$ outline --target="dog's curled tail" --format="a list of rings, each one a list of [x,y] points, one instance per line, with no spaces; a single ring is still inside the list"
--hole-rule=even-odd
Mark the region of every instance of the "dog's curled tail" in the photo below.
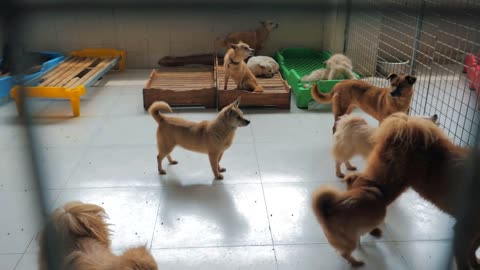
[[[410,117],[404,113],[398,112],[400,113],[395,113],[383,120],[374,136],[374,140],[379,144],[387,144],[392,147],[398,147],[407,150],[413,147],[417,149],[426,149],[438,140],[444,140],[449,141],[445,134],[442,131],[434,122],[418,117]]]
[[[110,245],[109,238],[110,231],[108,230],[108,226],[105,221],[107,219],[107,215],[104,209],[97,205],[78,202],[70,202],[57,209],[52,215],[51,220],[55,229],[63,239],[68,237],[73,238],[87,237],[92,238],[108,246]]]
[[[166,102],[162,101],[156,101],[149,107],[148,111],[150,115],[154,118],[157,123],[159,123],[163,121],[163,117],[160,113],[160,111],[174,112],[172,110],[172,109]]]
[[[337,202],[338,194],[339,196],[339,191],[334,188],[330,187],[322,187],[313,193],[312,198],[312,208],[315,214],[319,220],[324,220],[328,218],[331,214],[333,209]]]
[[[312,98],[316,101],[320,103],[331,103],[333,94],[332,96],[333,91],[331,91],[327,94],[320,93],[318,87],[318,86],[315,82],[310,90]]]

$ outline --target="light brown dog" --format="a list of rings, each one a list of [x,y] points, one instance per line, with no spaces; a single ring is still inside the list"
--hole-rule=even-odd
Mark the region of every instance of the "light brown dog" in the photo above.
[[[241,41],[245,42],[247,44],[257,52],[261,50],[264,46],[270,34],[274,29],[278,28],[279,24],[269,20],[270,21],[260,21],[260,25],[257,29],[250,31],[236,32],[230,33],[223,37],[217,38],[215,45],[216,48],[229,48],[231,44],[236,44]]]
[[[352,174],[346,177],[347,184],[351,186],[358,186],[368,179],[382,191],[392,201],[402,193],[407,187],[411,187],[427,200],[431,202],[439,208],[457,219],[456,231],[459,235],[454,244],[455,255],[458,269],[480,268],[475,253],[480,244],[480,218],[478,214],[480,207],[478,202],[474,205],[469,205],[469,213],[458,203],[463,201],[466,191],[470,187],[466,185],[464,173],[467,169],[466,164],[467,150],[453,144],[437,125],[419,117],[410,117],[403,113],[395,113],[383,121],[373,137],[376,143],[368,159],[365,171],[360,174]],[[376,217],[367,217],[373,220],[383,217],[383,213],[376,213]],[[355,225],[350,222],[342,226],[350,227]],[[343,231],[341,224],[337,224],[337,230]],[[318,202],[319,198],[314,197]],[[357,205],[357,201],[353,205]]]
[[[467,179],[465,174],[467,170],[466,161],[469,151],[465,148],[454,145],[438,126],[422,119],[408,116],[402,113],[396,113],[382,123],[376,135],[376,139],[378,143],[369,159],[365,174],[376,180],[383,178],[390,179],[391,184],[407,183],[424,198],[432,203],[440,209],[457,219],[456,232],[460,236],[454,244],[454,248],[458,269],[470,269],[469,265],[475,269],[480,269],[480,263],[476,260],[475,251],[480,245],[480,206],[478,202],[474,205],[469,205],[470,212],[465,212],[467,207],[463,207],[460,202],[464,202],[467,191],[471,187],[466,184]]]
[[[236,84],[238,90],[243,90],[252,91],[258,93],[263,91],[263,87],[257,83],[256,77],[250,70],[244,60],[253,54],[253,50],[246,44],[240,41],[238,44],[232,44],[230,49],[229,49],[224,57],[224,65],[223,63],[225,77],[224,90],[227,90],[228,82],[229,78],[232,78]]]
[[[334,121],[337,122],[340,116],[351,113],[354,107],[358,107],[376,119],[380,122],[391,114],[397,112],[407,112],[410,106],[414,91],[413,85],[416,81],[416,77],[408,75],[404,75],[390,74],[387,78],[391,83],[391,88],[383,88],[377,87],[367,82],[359,80],[348,80],[337,83],[333,88],[329,94],[319,93],[317,83],[311,89],[311,94],[313,99],[321,103],[332,103],[332,111],[334,115]],[[336,124],[333,125],[333,134],[336,129]]]
[[[106,223],[107,215],[102,207],[92,204],[87,204],[79,202],[71,202],[55,210],[48,221],[53,229],[51,232],[56,234],[58,242],[56,244],[61,246],[60,250],[55,250],[56,254],[61,260],[61,262],[57,262],[61,269],[82,270],[109,270],[113,269],[126,270],[157,270],[158,268],[154,259],[145,246],[129,249],[119,256],[112,253],[110,245],[110,232]],[[45,246],[44,231],[40,236],[40,248],[39,265],[41,270],[48,270]]]
[[[356,167],[351,164],[350,161],[354,156],[359,155],[366,159],[373,149],[375,144],[374,137],[374,133],[378,128],[369,125],[363,117],[351,114],[341,116],[337,122],[337,129],[333,136],[333,155],[336,162],[336,175],[341,178],[345,176],[341,170],[341,164],[345,163],[347,170],[356,170]],[[439,115],[435,114],[431,116],[419,116],[422,118],[427,119],[437,124],[438,116]]]
[[[239,108],[240,98],[234,102],[221,110],[217,117],[211,121],[193,122],[176,117],[171,117],[160,114],[160,111],[165,111],[172,112],[171,107],[166,103],[162,101],[155,102],[149,107],[149,112],[158,124],[157,134],[156,132],[158,151],[157,161],[159,174],[166,174],[166,172],[162,167],[162,161],[166,156],[170,164],[179,163],[173,159],[170,154],[176,145],[191,151],[208,154],[212,171],[216,179],[220,180],[224,178],[221,173],[227,170],[221,167],[219,163],[225,150],[229,148],[233,141],[236,129],[247,125],[251,122],[243,117],[243,113]]]

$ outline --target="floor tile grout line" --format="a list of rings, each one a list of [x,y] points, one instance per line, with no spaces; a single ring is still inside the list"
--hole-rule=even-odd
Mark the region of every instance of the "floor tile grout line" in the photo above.
[[[152,247],[151,250],[176,250],[201,249],[221,248],[240,248],[259,247],[273,247],[273,245],[269,244],[245,244],[243,245],[226,245],[218,246],[220,245],[204,246],[190,246],[170,247]]]
[[[159,215],[160,207],[162,202],[160,199],[159,201],[156,213],[155,220],[152,233],[150,240],[150,245],[149,250],[152,250],[153,242],[155,234],[155,232],[157,225]],[[164,190],[167,192],[168,192],[168,190]]]
[[[271,237],[272,245],[275,261],[276,269],[278,270],[279,269],[277,256],[276,253],[275,244],[273,236],[271,222],[270,222],[268,206],[267,205],[265,192],[263,183],[262,174],[260,167],[260,165],[257,151],[256,146],[255,136],[254,135],[253,128],[251,128],[252,135],[253,141],[253,147],[257,165],[258,172],[259,174],[261,187],[264,200],[264,204],[267,218],[269,227],[269,232]]]

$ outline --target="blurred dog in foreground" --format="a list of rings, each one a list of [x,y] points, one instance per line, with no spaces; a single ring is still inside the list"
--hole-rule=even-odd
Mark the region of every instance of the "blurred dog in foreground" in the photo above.
[[[110,232],[106,223],[107,214],[103,208],[97,205],[78,202],[70,202],[55,210],[48,221],[53,229],[53,233],[57,234],[57,238],[61,243],[62,249],[55,251],[62,260],[59,264],[61,269],[82,270],[110,270],[114,269],[125,270],[157,270],[158,268],[154,259],[145,246],[138,247],[129,249],[119,256],[112,253],[110,243]],[[46,250],[44,250],[44,231],[40,235],[40,253],[39,260],[40,270],[48,270],[46,258]]]

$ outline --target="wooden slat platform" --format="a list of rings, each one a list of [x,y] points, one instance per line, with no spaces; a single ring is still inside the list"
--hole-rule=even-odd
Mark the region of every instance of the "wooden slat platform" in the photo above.
[[[153,70],[148,81],[143,90],[144,107],[146,111],[154,101],[165,101],[171,106],[203,106],[207,108],[216,108],[216,98],[214,74],[213,67],[177,67],[175,68],[166,68],[158,70]]]
[[[43,76],[40,80],[37,86],[44,87],[57,87],[74,88],[80,85],[88,85],[94,82],[98,74],[103,73],[108,69],[110,69],[119,59],[114,57],[110,58],[80,57],[70,57],[55,68]]]
[[[224,84],[224,70],[222,65],[219,65],[217,60],[215,67],[218,102],[219,110],[235,101],[239,97],[241,97],[241,107],[274,107],[280,109],[290,109],[290,86],[283,79],[279,72],[271,78],[257,78],[257,82],[264,87],[264,91],[259,94],[244,90],[236,90],[236,84],[231,78],[229,81],[227,90],[223,90]]]

